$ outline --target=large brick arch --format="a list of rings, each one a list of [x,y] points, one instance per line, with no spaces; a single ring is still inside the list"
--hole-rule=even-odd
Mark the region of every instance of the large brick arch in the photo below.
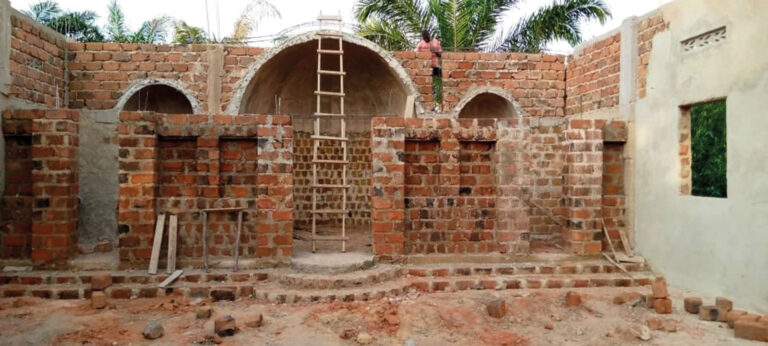
[[[243,77],[234,88],[231,99],[226,108],[226,114],[239,114],[248,113],[247,105],[258,83],[257,78],[262,71],[269,68],[268,64],[282,53],[301,45],[318,40],[315,31],[293,37],[283,42],[279,45],[267,51],[258,57],[254,63],[250,65]],[[351,44],[373,54],[381,62],[380,66],[385,67],[394,78],[406,97],[411,96],[415,98],[416,114],[424,113],[417,87],[411,79],[408,73],[394,56],[374,43],[356,35],[344,33],[343,40],[347,44]],[[345,69],[349,62],[345,59]],[[352,77],[348,72],[348,79]],[[316,59],[313,53],[312,59]]]
[[[190,105],[194,114],[203,114],[203,109],[197,98],[178,81],[168,79],[152,78],[147,78],[135,82],[129,87],[125,91],[113,109],[120,111],[124,110],[125,106],[134,94],[147,87],[158,85],[166,86],[174,89],[180,93],[186,98]]]

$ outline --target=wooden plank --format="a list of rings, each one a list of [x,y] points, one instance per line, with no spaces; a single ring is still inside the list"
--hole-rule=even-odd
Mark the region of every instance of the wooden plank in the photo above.
[[[180,269],[175,271],[162,282],[157,287],[164,288],[166,287],[178,278],[180,277],[183,272],[184,271]]]
[[[157,273],[159,257],[161,248],[164,228],[165,218],[165,214],[161,213],[158,217],[156,223],[156,227],[153,240],[153,245],[149,267],[148,272],[150,274],[155,274]]]
[[[602,252],[602,255],[612,264],[621,270],[628,276],[633,279],[635,278],[620,264],[611,259],[605,252]]]
[[[627,234],[626,234],[625,230],[621,229],[619,229],[619,233],[622,243],[624,250],[627,256],[632,257],[634,256],[634,253],[628,240]]]
[[[241,232],[242,227],[243,211],[240,211],[238,214],[237,224],[236,239],[234,253],[234,264],[233,271],[237,271],[238,269],[239,252]]]
[[[615,259],[616,257],[617,259],[617,254],[615,250],[614,246],[609,233],[605,225],[605,221],[606,220],[602,219],[602,229],[606,238],[606,240],[608,243],[611,251]]]
[[[247,209],[244,207],[232,207],[230,208],[217,208],[201,209],[201,211],[210,212],[226,212],[241,211]]]
[[[177,241],[177,225],[178,219],[177,215],[169,215],[168,241],[167,269],[166,272],[169,273],[173,273],[176,269],[176,263]]]
[[[414,113],[415,96],[413,95],[409,95],[406,100],[404,115],[405,118],[412,118]]]
[[[202,237],[203,237],[202,241],[203,245],[203,252],[204,268],[206,272],[210,272],[208,261],[208,257],[207,236],[207,217],[208,213],[205,211],[203,211],[203,233]]]

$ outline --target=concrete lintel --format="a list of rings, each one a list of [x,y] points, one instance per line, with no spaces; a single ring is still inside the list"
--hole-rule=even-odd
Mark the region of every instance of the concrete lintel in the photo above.
[[[633,119],[634,102],[636,101],[637,91],[638,48],[637,16],[624,19],[620,28],[621,33],[620,52],[619,96],[620,119],[629,120]]]

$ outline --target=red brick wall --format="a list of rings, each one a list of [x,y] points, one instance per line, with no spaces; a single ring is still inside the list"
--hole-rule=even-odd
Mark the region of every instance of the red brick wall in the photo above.
[[[625,229],[625,216],[626,200],[624,188],[624,144],[615,142],[605,142],[603,148],[603,177],[602,188],[603,192],[602,205],[602,216],[604,219],[606,227],[612,239],[619,239],[618,229]]]
[[[212,124],[205,115],[167,115],[151,113],[121,112],[118,130],[120,146],[120,181],[118,218],[120,233],[120,259],[122,265],[130,266],[146,262],[151,254],[153,231],[156,215],[165,212],[179,215],[179,242],[178,257],[198,264],[202,255],[202,219],[197,210],[204,208],[242,207],[246,209],[242,230],[240,254],[247,257],[286,262],[292,254],[293,208],[292,196],[293,184],[292,166],[293,132],[289,116],[214,116]],[[208,242],[211,257],[231,256],[234,248],[236,225],[236,213],[215,213],[210,216]]]
[[[78,163],[77,154],[79,144],[78,131],[79,113],[67,110],[8,110],[3,112],[3,133],[6,138],[6,148],[9,185],[5,189],[0,212],[0,228],[2,232],[3,248],[3,258],[31,259],[35,268],[60,268],[67,265],[67,260],[75,253],[77,241],[76,229],[79,212],[77,196],[79,191],[77,168]]]
[[[452,239],[446,239],[445,231],[449,216],[445,214],[444,200],[438,198],[440,169],[439,154],[440,141],[406,141],[403,153],[404,168],[405,214],[405,250],[407,254],[447,253],[446,246],[450,246]]]
[[[528,183],[522,144],[526,139],[517,119],[501,122],[491,119],[475,120],[373,118],[373,208],[374,254],[381,259],[397,259],[404,254],[519,252],[527,250],[528,212],[523,202],[523,185]]]
[[[221,106],[220,113],[225,111],[231,99],[234,88],[243,77],[248,68],[260,55],[264,53],[264,48],[257,47],[231,46],[224,46],[224,61],[221,92]]]
[[[664,20],[662,14],[659,13],[643,19],[638,24],[638,64],[639,62],[637,77],[638,98],[641,99],[645,97],[646,93],[648,67],[653,38],[657,33],[666,31],[668,25]]]
[[[68,44],[70,57],[68,66],[70,74],[70,108],[108,109],[113,108],[126,90],[134,82],[149,78],[159,78],[180,81],[191,93],[195,94],[203,109],[207,109],[207,91],[206,86],[208,69],[206,51],[207,45],[161,45],[122,43],[72,43]]]
[[[512,53],[445,53],[442,58],[444,103],[442,109],[443,113],[448,113],[475,88],[492,87],[506,90],[530,116],[564,116],[563,111],[565,92],[565,56]],[[429,53],[395,52],[395,56],[409,73],[420,92],[426,109],[431,109],[433,105],[431,69]]]
[[[621,37],[618,33],[599,41],[595,42],[584,48],[576,55],[569,58],[567,72],[567,84],[565,108],[566,115],[570,115],[619,106],[619,77],[620,45]]]
[[[31,136],[27,135],[19,136],[5,136],[5,164],[6,174],[5,189],[0,204],[0,221],[2,236],[2,246],[0,250],[4,259],[26,259],[30,257],[31,251],[32,208],[34,200],[32,179],[33,163],[31,152]]]
[[[560,125],[542,126],[532,128],[530,140],[531,160],[531,167],[533,178],[533,183],[531,200],[535,206],[531,207],[531,236],[546,243],[557,242],[561,237],[561,227],[558,222],[562,223],[566,211],[563,205],[563,176],[564,162],[560,136],[566,126]]]
[[[564,237],[573,252],[580,254],[598,254],[602,249],[602,242],[603,237],[601,216],[602,198],[602,168],[603,128],[606,121],[598,120],[571,119],[568,123],[566,128],[562,135],[561,140],[566,163],[564,171],[564,199],[567,210],[564,231]]]
[[[65,48],[66,42],[62,36],[23,15],[14,13],[10,14],[12,31],[10,57],[10,69],[11,77],[10,96],[50,107],[64,106],[64,97],[66,92],[65,73]]]
[[[352,185],[347,191],[347,212],[346,225],[370,226],[371,212],[371,199],[370,195],[371,177],[371,132],[348,132],[348,164],[347,184]],[[294,185],[295,221],[296,225],[304,227],[311,226],[312,216],[310,212],[312,208],[312,146],[311,133],[306,131],[296,131],[294,151]],[[337,164],[320,164],[318,171],[319,182],[323,184],[342,184],[341,166]],[[340,189],[329,189],[318,195],[317,209],[341,209],[342,194]],[[342,153],[338,141],[321,141],[318,158],[325,160],[342,160]],[[318,214],[317,219],[319,223],[340,226],[342,217],[338,214]]]

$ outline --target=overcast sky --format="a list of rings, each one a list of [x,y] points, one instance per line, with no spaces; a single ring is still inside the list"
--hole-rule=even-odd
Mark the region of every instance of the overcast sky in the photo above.
[[[340,12],[346,21],[354,22],[352,11],[356,0],[271,0],[282,14],[282,19],[268,19],[259,24],[258,30],[254,35],[268,35],[297,24],[313,21],[320,12],[336,14]],[[142,22],[155,16],[166,15],[185,21],[189,24],[207,29],[206,12],[206,0],[118,0],[125,14],[128,26],[134,31]],[[644,14],[671,0],[605,0],[613,13],[613,18],[603,26],[596,22],[584,24],[583,29],[585,41],[619,26],[625,18]],[[207,0],[211,32],[222,38],[231,34],[234,21],[246,6],[248,0]],[[98,22],[101,27],[106,21],[108,0],[58,0],[62,9],[79,11],[94,10],[99,16]],[[549,4],[554,0],[520,0],[518,7],[510,12],[505,23],[505,28],[513,25],[520,16],[530,14],[543,4]],[[12,7],[23,11],[40,0],[11,0]],[[570,52],[571,48],[565,43],[555,43],[549,49],[562,53]]]

